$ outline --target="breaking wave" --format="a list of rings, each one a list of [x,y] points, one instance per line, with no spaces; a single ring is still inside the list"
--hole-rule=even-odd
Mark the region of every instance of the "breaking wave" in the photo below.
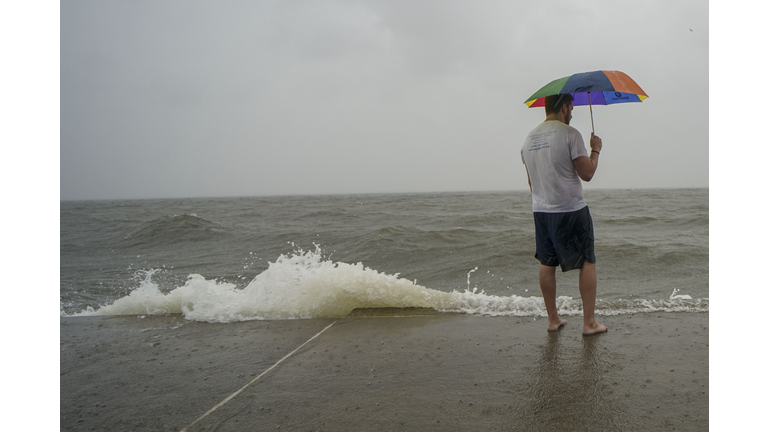
[[[413,307],[431,308],[440,311],[495,316],[547,316],[542,297],[502,296],[488,295],[476,289],[470,290],[468,273],[468,288],[462,292],[456,290],[448,292],[428,288],[394,274],[385,274],[362,265],[336,262],[323,258],[319,248],[314,251],[298,251],[288,255],[282,255],[257,276],[243,289],[230,283],[207,279],[199,274],[190,274],[184,285],[165,291],[152,279],[160,270],[154,269],[145,271],[138,287],[127,295],[97,309],[89,308],[73,316],[106,315],[158,315],[181,314],[188,320],[223,323],[250,320],[299,319],[344,317],[356,308]],[[694,299],[675,290],[668,299],[645,299],[597,301],[596,315],[614,315],[653,312],[708,312],[709,299]],[[562,295],[557,299],[560,315],[581,315],[581,301]]]

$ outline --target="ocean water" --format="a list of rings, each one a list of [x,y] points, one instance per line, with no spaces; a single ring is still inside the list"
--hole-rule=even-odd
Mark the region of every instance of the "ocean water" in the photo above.
[[[529,192],[525,191],[499,192],[300,196],[60,202],[60,308],[62,316],[183,314],[189,320],[224,322],[259,319],[287,319],[342,317],[358,307],[422,307],[484,315],[547,316],[538,286],[538,261],[534,259],[535,239]],[[595,224],[598,283],[597,315],[611,315],[656,312],[706,312],[709,304],[708,189],[659,189],[655,190],[588,190],[584,193]],[[558,272],[558,304],[564,316],[582,314],[578,289],[578,271]]]

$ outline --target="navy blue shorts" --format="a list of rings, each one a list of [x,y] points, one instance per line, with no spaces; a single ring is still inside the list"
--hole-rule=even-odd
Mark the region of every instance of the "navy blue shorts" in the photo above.
[[[560,266],[563,272],[582,268],[585,260],[591,263],[596,263],[594,248],[594,239],[593,222],[587,206],[577,211],[565,213],[552,213],[534,212],[534,216],[536,236],[536,252],[535,256],[544,266]]]

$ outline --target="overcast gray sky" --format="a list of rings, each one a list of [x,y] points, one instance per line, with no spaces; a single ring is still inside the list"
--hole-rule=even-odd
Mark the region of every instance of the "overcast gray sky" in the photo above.
[[[527,108],[523,102],[540,87],[554,79],[589,70],[620,70],[632,77],[650,96],[643,103],[593,107],[596,132],[605,143],[599,169],[589,188],[708,187],[709,15],[706,0],[460,1],[354,1],[134,1],[74,0],[61,3],[61,90],[60,199],[86,199],[528,189],[519,151],[526,133],[544,119],[543,108]],[[591,130],[589,107],[576,107],[572,124],[588,139]]]

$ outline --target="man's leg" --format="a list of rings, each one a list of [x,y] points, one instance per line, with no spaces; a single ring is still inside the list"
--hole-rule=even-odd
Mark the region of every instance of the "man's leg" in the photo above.
[[[595,264],[585,261],[580,272],[579,281],[579,288],[582,300],[584,320],[583,335],[589,335],[608,331],[607,327],[596,322],[594,312],[595,308],[597,280]]]
[[[556,267],[541,265],[540,268],[539,278],[540,286],[544,300],[548,316],[548,330],[554,332],[566,324],[566,320],[560,318],[557,311],[556,300]]]

